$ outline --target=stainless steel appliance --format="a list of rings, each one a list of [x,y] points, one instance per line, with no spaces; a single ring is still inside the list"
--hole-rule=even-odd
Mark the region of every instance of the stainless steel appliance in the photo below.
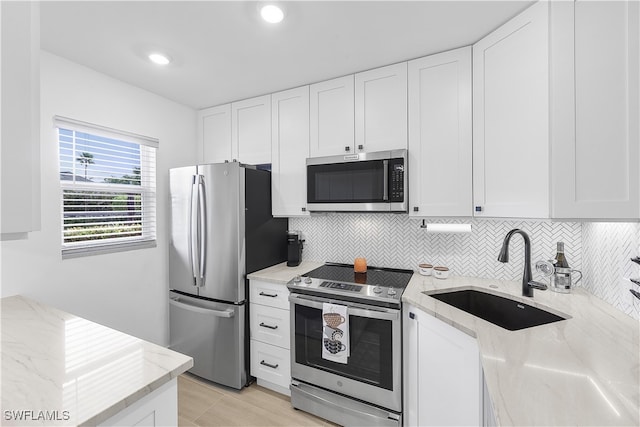
[[[170,348],[193,357],[194,365],[190,372],[214,382],[238,389],[246,385],[249,379],[248,288],[247,274],[287,260],[286,241],[287,219],[274,219],[271,214],[271,189],[270,172],[235,162],[170,169],[171,210],[170,271]]]
[[[342,425],[402,426],[402,383],[401,370],[402,356],[401,333],[401,296],[413,274],[411,270],[388,269],[369,267],[366,273],[355,273],[352,265],[328,263],[302,277],[297,277],[289,282],[291,314],[291,401],[293,406]],[[346,365],[322,358],[323,334],[323,323],[322,318],[323,302],[346,306],[349,319],[349,355]]]
[[[407,149],[314,158],[307,158],[307,209],[311,211],[368,211],[391,212],[407,212],[408,204]]]

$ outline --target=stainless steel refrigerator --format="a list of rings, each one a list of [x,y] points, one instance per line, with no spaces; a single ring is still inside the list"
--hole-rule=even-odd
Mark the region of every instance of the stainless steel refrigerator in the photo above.
[[[273,218],[271,214],[271,177],[270,172],[236,162],[178,168],[170,170],[171,216],[170,265],[170,348],[193,357],[194,365],[190,372],[208,380],[238,389],[244,387],[249,381],[248,281],[245,275],[258,270],[285,261],[287,257],[286,247],[288,219],[284,218]]]

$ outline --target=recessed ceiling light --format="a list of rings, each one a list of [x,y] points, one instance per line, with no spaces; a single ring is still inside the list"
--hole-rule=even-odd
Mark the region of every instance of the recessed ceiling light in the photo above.
[[[152,53],[148,55],[149,60],[150,60],[154,63],[160,65],[167,65],[171,62],[169,58],[165,55],[158,53]]]
[[[278,23],[282,21],[284,17],[284,13],[281,8],[273,4],[269,4],[261,7],[260,12],[262,18],[266,21],[270,23]]]

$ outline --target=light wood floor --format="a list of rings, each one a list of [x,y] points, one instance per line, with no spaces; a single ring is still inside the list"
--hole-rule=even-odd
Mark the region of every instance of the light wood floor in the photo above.
[[[336,425],[305,412],[293,409],[288,397],[254,384],[239,391],[214,384],[187,373],[182,375],[178,379],[178,407],[179,423],[180,427],[197,426],[308,426],[334,426]]]

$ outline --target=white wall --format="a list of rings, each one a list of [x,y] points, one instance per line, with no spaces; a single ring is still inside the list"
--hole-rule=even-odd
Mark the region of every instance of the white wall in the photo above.
[[[21,294],[138,337],[163,345],[168,343],[168,307],[167,300],[168,278],[168,169],[196,163],[196,111],[46,52],[41,53],[41,133],[42,231],[30,233],[28,240],[2,242],[1,296]],[[157,247],[119,253],[61,260],[61,211],[57,143],[52,121],[54,114],[158,138],[161,146],[157,153]],[[150,66],[149,73],[159,72]]]

